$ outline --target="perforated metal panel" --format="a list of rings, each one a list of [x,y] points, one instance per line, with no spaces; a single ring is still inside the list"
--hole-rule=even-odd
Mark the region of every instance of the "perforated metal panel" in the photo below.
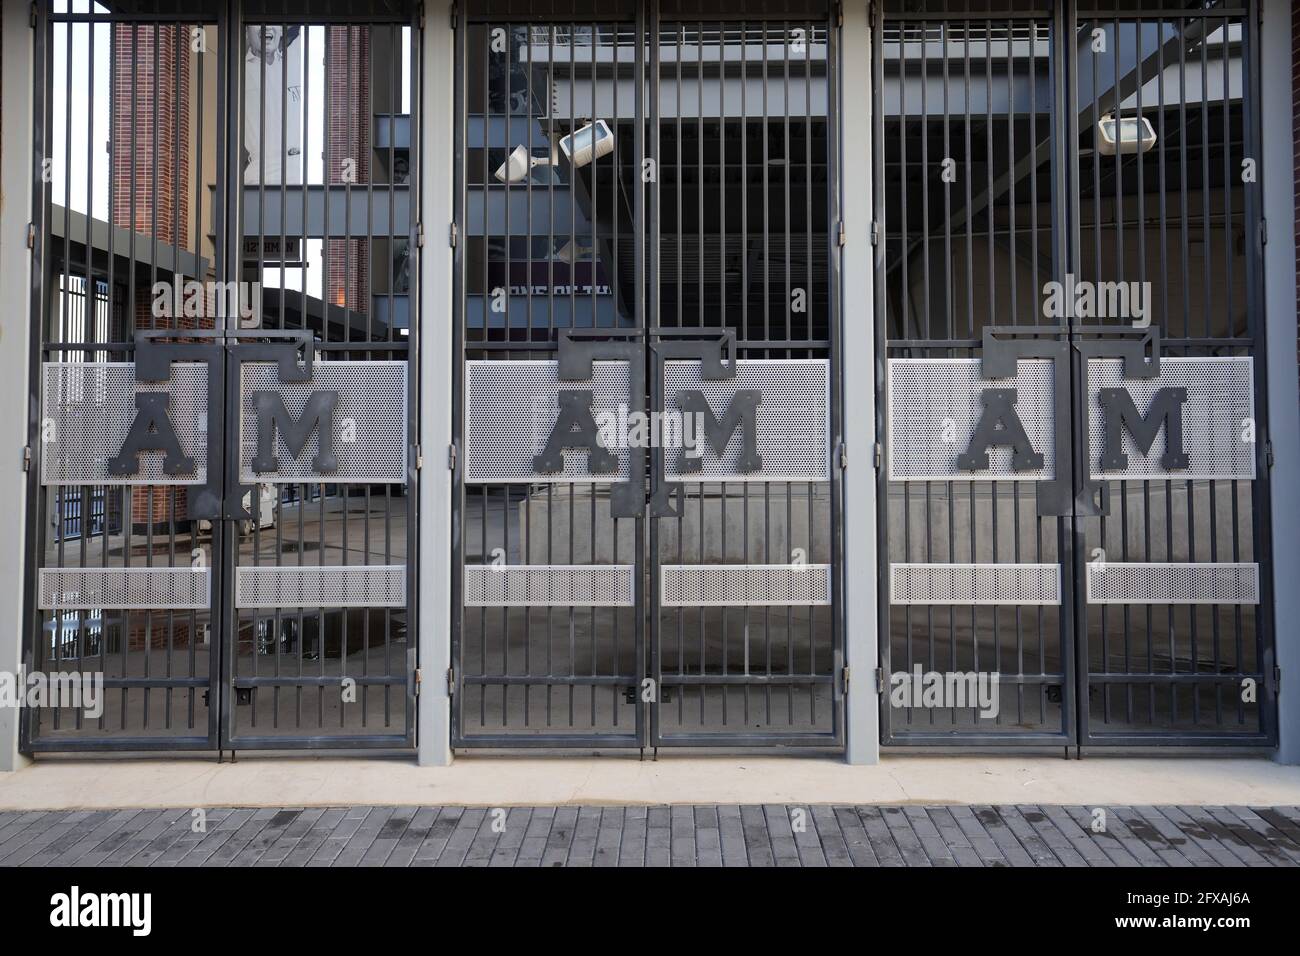
[[[134,363],[112,362],[42,363],[42,414],[44,423],[39,453],[42,485],[79,485],[202,484],[206,482],[207,403],[208,399],[207,365],[198,363],[173,363],[168,383],[137,382]],[[136,416],[136,392],[166,392],[169,396],[169,413],[183,452],[195,462],[194,474],[173,476],[163,473],[164,455],[157,450],[139,453],[139,473],[126,477],[110,477],[107,473],[107,460],[117,456]]]
[[[682,475],[680,468],[681,458],[675,449],[664,457],[667,477],[693,481],[708,480],[742,481],[829,480],[830,420],[829,363],[824,360],[738,360],[735,378],[722,381],[704,381],[699,362],[666,362],[664,372],[664,409],[676,411],[681,390],[700,390],[716,416],[724,417],[737,390],[757,389],[763,397],[756,411],[757,450],[763,461],[760,472],[744,473],[737,468],[743,443],[739,428],[733,435],[721,457],[700,434],[700,471]]]
[[[826,605],[831,602],[830,565],[811,564],[807,565],[664,565],[661,569],[661,604],[666,607],[682,606],[795,605]]]
[[[210,605],[211,569],[183,567],[143,568],[42,568],[38,577],[38,599],[40,608],[49,610],[132,609],[168,610],[191,609],[208,609]]]
[[[560,472],[546,474],[534,472],[533,458],[542,451],[559,417],[558,395],[561,390],[586,389],[593,391],[593,416],[603,413],[618,415],[620,406],[628,406],[629,375],[626,362],[594,362],[592,379],[585,382],[560,382],[557,361],[494,360],[466,362],[466,379],[464,471],[466,483],[569,483],[626,481],[629,474],[628,449],[617,449],[619,464],[617,473],[593,475],[587,469],[587,452],[579,450],[564,450],[565,468]]]
[[[244,363],[241,367],[240,475],[243,482],[295,483],[305,481],[400,483],[406,482],[408,445],[407,410],[407,361],[319,361],[314,362],[312,381],[304,383],[280,383],[275,363]],[[257,419],[251,395],[260,390],[280,392],[287,410],[297,419],[314,391],[338,391],[338,402],[333,414],[333,450],[339,467],[325,476],[313,469],[313,459],[319,447],[319,434],[314,432],[298,457],[293,457],[278,427],[276,433],[276,455],[279,467],[275,472],[255,473],[251,466],[257,444]]]
[[[406,567],[402,565],[353,565],[345,566],[243,566],[236,568],[235,601],[238,608],[323,607],[404,607],[406,603]]]
[[[992,380],[981,377],[980,359],[891,359],[888,364],[888,466],[890,480],[943,480],[955,477],[1013,477],[1019,480],[1049,480],[1055,477],[1055,411],[1053,394],[1054,370],[1051,360],[1023,359],[1018,362],[1016,378]],[[1044,463],[1040,470],[1015,472],[1011,466],[1012,450],[1006,446],[988,449],[989,469],[973,473],[957,467],[957,457],[965,452],[984,409],[981,396],[987,388],[1016,388],[1016,410],[1034,450],[1043,455]]]
[[[1089,364],[1089,465],[1092,478],[1254,479],[1256,472],[1256,447],[1253,440],[1245,440],[1255,429],[1246,425],[1255,421],[1254,400],[1253,357],[1189,357],[1185,358],[1161,358],[1159,377],[1145,380],[1123,378],[1121,359],[1090,359]],[[1124,471],[1101,471],[1099,467],[1106,435],[1104,413],[1097,396],[1101,388],[1127,389],[1140,413],[1145,414],[1156,391],[1166,387],[1186,387],[1188,400],[1182,406],[1182,448],[1188,458],[1188,468],[1169,472],[1160,463],[1166,447],[1167,430],[1162,427],[1147,455],[1141,453],[1128,430],[1124,428],[1121,442],[1129,463]]]
[[[469,606],[632,606],[634,602],[634,567],[628,565],[468,565],[464,569],[464,605]]]
[[[1089,562],[1086,573],[1087,601],[1096,604],[1257,604],[1259,600],[1259,571],[1256,563],[1162,563],[1109,562]]]
[[[895,563],[890,565],[890,603],[900,605],[1058,605],[1061,601],[1060,569],[1058,564],[928,563]]]

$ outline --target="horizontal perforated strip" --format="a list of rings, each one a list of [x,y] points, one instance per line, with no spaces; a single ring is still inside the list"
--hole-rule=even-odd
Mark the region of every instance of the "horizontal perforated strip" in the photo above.
[[[895,563],[890,565],[890,603],[897,605],[998,605],[1002,604],[1057,605],[1061,603],[1060,567],[1056,564],[930,563]]]
[[[1259,569],[1256,563],[1158,563],[1109,561],[1088,563],[1086,574],[1087,598],[1090,604],[1257,604],[1259,600]]]
[[[160,568],[40,568],[38,580],[39,608],[51,610],[85,610],[98,609],[149,610],[208,609],[210,605],[211,573],[209,568]]]
[[[830,566],[822,564],[797,565],[664,565],[661,569],[661,602],[664,607],[685,606],[735,606],[742,605],[775,606],[798,605],[825,605],[831,603]]]
[[[240,608],[323,607],[404,607],[406,603],[406,567],[402,565],[351,565],[343,566],[244,566],[236,568],[236,606]]]
[[[634,605],[633,565],[467,565],[464,569],[463,603],[467,606],[630,606]]]

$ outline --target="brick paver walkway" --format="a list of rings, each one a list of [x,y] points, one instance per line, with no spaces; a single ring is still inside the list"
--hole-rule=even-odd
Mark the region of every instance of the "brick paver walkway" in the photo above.
[[[1103,820],[1095,808],[1076,806],[773,806],[537,807],[533,808],[389,807],[233,809],[171,810],[0,812],[0,865],[141,866],[335,866],[364,865],[405,866],[769,865],[820,866],[1294,866],[1300,863],[1300,807],[1105,807]]]

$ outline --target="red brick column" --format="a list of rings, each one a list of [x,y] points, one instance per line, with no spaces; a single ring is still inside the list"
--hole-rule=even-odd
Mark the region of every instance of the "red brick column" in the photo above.
[[[364,190],[370,179],[372,120],[369,107],[370,69],[369,27],[329,27],[328,36],[328,183],[335,184],[347,183],[350,170],[352,184]],[[363,314],[369,312],[369,241],[362,239],[341,240],[336,239],[327,241],[325,301]],[[351,225],[352,232],[367,233],[368,224],[363,216],[359,222],[354,219]],[[332,232],[342,231],[345,224],[331,217],[330,228]]]
[[[189,246],[190,215],[194,199],[191,179],[189,102],[191,94],[190,28],[184,26],[116,25],[115,29],[111,84],[112,224],[138,233],[136,255],[147,259],[153,252],[153,238],[161,245]],[[163,526],[186,517],[186,495],[179,491],[173,506],[171,488],[133,488],[130,520],[137,529]],[[151,282],[136,280],[134,300],[125,311],[137,329],[166,326],[169,321],[181,328],[181,321],[153,318]],[[171,281],[171,275],[159,274],[156,281]]]

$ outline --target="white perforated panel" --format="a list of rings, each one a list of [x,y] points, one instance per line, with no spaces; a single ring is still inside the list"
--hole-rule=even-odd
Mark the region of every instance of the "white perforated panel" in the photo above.
[[[661,567],[661,604],[666,607],[680,606],[793,605],[826,605],[831,603],[830,566],[822,564],[803,565],[665,565]]]
[[[1158,378],[1145,380],[1123,378],[1121,359],[1089,359],[1089,455],[1092,479],[1113,478],[1251,479],[1255,478],[1256,447],[1253,440],[1254,404],[1253,359],[1249,357],[1193,357],[1185,358],[1161,358]],[[1106,438],[1104,412],[1098,400],[1099,389],[1118,387],[1128,390],[1139,413],[1146,414],[1156,390],[1166,387],[1186,387],[1188,400],[1182,406],[1182,447],[1188,458],[1188,468],[1168,472],[1160,463],[1166,447],[1166,429],[1162,427],[1147,456],[1140,452],[1127,428],[1123,430],[1122,449],[1129,459],[1125,471],[1100,471],[1100,462]]]
[[[677,394],[685,389],[701,391],[716,416],[724,417],[737,390],[757,389],[763,397],[756,411],[757,450],[762,459],[762,471],[743,474],[738,467],[743,442],[738,428],[721,456],[717,455],[701,433],[700,437],[701,471],[684,474],[680,471],[680,442],[665,444],[674,449],[665,456],[666,477],[688,481],[721,480],[730,482],[751,481],[829,481],[830,445],[830,401],[829,362],[815,360],[738,360],[734,379],[719,381],[703,380],[699,361],[666,361],[664,372],[664,409],[677,410]]]
[[[1016,378],[982,379],[980,359],[890,359],[888,365],[888,464],[890,480],[943,480],[951,478],[1015,478],[1019,480],[1049,480],[1055,477],[1055,416],[1053,392],[1054,375],[1053,362],[1045,359],[1023,359],[1018,362]],[[1041,470],[1016,472],[1011,467],[1012,450],[1007,446],[988,449],[990,469],[973,473],[957,467],[957,457],[965,452],[984,408],[980,397],[986,388],[1016,388],[1016,410],[1034,450],[1043,455],[1045,465]]]
[[[464,569],[463,602],[465,606],[632,606],[634,602],[633,565],[467,565]]]
[[[40,568],[38,579],[38,601],[40,609],[59,610],[119,609],[130,610],[208,609],[210,603],[211,572],[209,568],[166,567],[162,568]]]
[[[44,485],[113,485],[160,484],[190,485],[206,483],[207,402],[208,398],[207,365],[198,363],[176,363],[171,366],[171,379],[165,383],[136,382],[134,363],[100,362],[92,363],[42,363],[42,416],[51,427],[43,427],[40,449],[41,479]],[[155,450],[140,453],[138,474],[126,477],[108,477],[106,468],[108,460],[118,455],[136,415],[135,396],[137,392],[165,392],[170,396],[169,413],[183,452],[196,463],[193,474],[172,476],[163,473],[163,454]]]
[[[1060,567],[1056,564],[1009,564],[895,563],[890,565],[890,603],[897,605],[1059,605],[1061,601]]]
[[[406,603],[406,567],[402,565],[352,565],[348,566],[241,566],[236,568],[235,601],[238,608],[325,607],[404,607]]]
[[[558,396],[560,390],[580,389],[593,391],[593,417],[603,412],[618,416],[620,406],[628,406],[628,367],[626,362],[594,362],[592,379],[584,382],[560,382],[556,361],[490,360],[466,362],[466,389],[464,479],[468,483],[570,483],[627,481],[629,473],[629,449],[617,449],[619,464],[617,472],[592,476],[587,469],[587,452],[579,450],[564,450],[565,468],[560,472],[548,474],[534,472],[533,457],[541,453],[559,417]]]
[[[1086,573],[1087,600],[1091,604],[1257,604],[1259,600],[1259,569],[1256,563],[1167,563],[1111,562],[1089,562]]]
[[[244,363],[241,368],[240,476],[242,482],[287,483],[314,481],[405,483],[407,474],[408,435],[407,406],[407,361],[323,361],[318,357],[313,364],[313,380],[303,383],[280,383],[275,363]],[[319,434],[313,432],[297,459],[291,454],[280,430],[276,429],[276,453],[279,467],[276,472],[254,473],[250,463],[256,453],[257,420],[251,396],[257,390],[279,391],[289,412],[297,419],[313,391],[334,390],[340,395],[333,416],[332,449],[338,460],[338,469],[325,475],[314,471],[313,460],[319,449]]]

